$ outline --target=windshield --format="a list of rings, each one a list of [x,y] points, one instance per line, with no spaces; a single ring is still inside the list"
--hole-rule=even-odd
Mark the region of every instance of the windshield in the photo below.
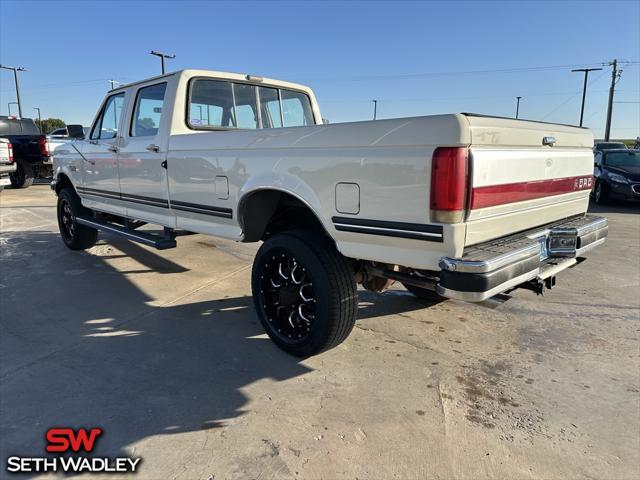
[[[626,148],[626,145],[623,143],[599,143],[597,144],[596,145],[596,149],[602,150],[609,149],[613,149]]]
[[[619,167],[640,166],[640,151],[631,151],[627,152],[622,152],[610,153],[606,155],[605,160],[605,164],[608,166]]]

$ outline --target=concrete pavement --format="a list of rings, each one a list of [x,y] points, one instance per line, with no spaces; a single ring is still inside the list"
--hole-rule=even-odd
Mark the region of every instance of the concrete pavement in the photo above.
[[[98,245],[85,252],[69,252],[58,237],[53,194],[46,185],[0,192],[0,450],[3,474],[8,455],[41,456],[44,452],[44,432],[51,426],[103,427],[96,456],[130,455],[143,457],[138,478],[341,478],[640,478],[640,209],[636,206],[617,205],[597,209],[610,218],[610,240],[586,262],[560,275],[557,287],[541,298],[528,291],[516,291],[510,301],[494,309],[453,301],[425,305],[399,287],[380,295],[361,291],[358,323],[352,335],[339,348],[303,361],[280,352],[264,334],[253,311],[249,278],[254,245],[241,245],[200,235],[179,238],[177,249],[159,252],[102,233]]]

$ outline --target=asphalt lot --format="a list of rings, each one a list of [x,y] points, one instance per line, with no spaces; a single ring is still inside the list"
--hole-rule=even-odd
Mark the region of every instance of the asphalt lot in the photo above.
[[[280,352],[262,332],[251,305],[249,278],[254,246],[237,244],[199,235],[180,238],[177,249],[159,252],[103,234],[98,245],[86,252],[69,252],[58,237],[53,194],[44,183],[25,190],[4,190],[0,195],[0,451],[4,476],[7,455],[41,456],[44,452],[44,433],[50,426],[100,426],[105,430],[95,452],[99,456],[132,455],[144,458],[138,478],[381,478],[640,478],[640,208],[622,205],[595,209],[610,218],[610,239],[590,260],[559,276],[558,287],[542,297],[520,290],[506,303],[494,309],[452,301],[427,306],[400,288],[378,295],[362,291],[358,325],[344,344],[324,354],[302,361]]]

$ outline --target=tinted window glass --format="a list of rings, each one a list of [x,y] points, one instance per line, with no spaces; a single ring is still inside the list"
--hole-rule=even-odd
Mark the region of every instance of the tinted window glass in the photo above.
[[[222,81],[197,79],[192,83],[188,123],[194,127],[208,126],[219,127],[231,127],[235,126],[233,113],[233,96],[231,83]]]
[[[153,136],[157,134],[160,123],[166,87],[166,83],[163,83],[142,88],[138,92],[131,128],[131,136]]]
[[[52,136],[63,136],[67,135],[67,131],[66,128],[60,128],[54,130],[49,134]]]
[[[608,153],[605,158],[605,166],[622,167],[632,167],[630,166],[639,167],[640,165],[640,152],[638,151],[631,150],[628,152],[622,152]]]
[[[278,91],[276,88],[259,87],[260,107],[263,128],[275,128],[282,127],[282,121]]]
[[[236,125],[238,128],[249,129],[254,129],[258,128],[258,119],[256,107],[256,87],[252,85],[240,84],[234,84]]]
[[[120,93],[120,94],[109,97],[98,120],[95,125],[90,138],[93,139],[111,139],[117,136],[120,118],[124,100],[124,93]]]
[[[18,134],[33,135],[40,133],[38,128],[35,124],[33,120],[29,119],[14,119],[4,118],[0,120],[0,135],[7,135],[11,134],[20,135]]]
[[[312,125],[314,124],[309,98],[305,94],[297,92],[285,90],[281,90],[283,117],[283,122],[285,127],[290,127]]]

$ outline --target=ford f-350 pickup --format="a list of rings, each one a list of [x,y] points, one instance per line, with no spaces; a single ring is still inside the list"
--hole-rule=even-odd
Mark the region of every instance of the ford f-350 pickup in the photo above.
[[[107,94],[92,124],[88,138],[61,146],[55,151],[53,188],[58,196],[58,219],[62,240],[70,249],[85,249],[95,245],[98,230],[106,230],[160,249],[175,247],[177,236],[184,231],[218,236],[244,242],[263,241],[252,266],[252,290],[256,311],[267,333],[283,350],[303,357],[334,347],[345,339],[354,325],[358,301],[357,286],[380,291],[396,280],[419,297],[429,300],[445,297],[476,302],[522,286],[540,293],[554,285],[557,273],[580,262],[587,252],[606,241],[607,219],[586,214],[593,175],[593,134],[585,128],[468,114],[454,114],[324,125],[313,91],[301,85],[252,76],[209,71],[184,70],[114,89]],[[138,229],[147,222],[165,227],[161,235]]]

